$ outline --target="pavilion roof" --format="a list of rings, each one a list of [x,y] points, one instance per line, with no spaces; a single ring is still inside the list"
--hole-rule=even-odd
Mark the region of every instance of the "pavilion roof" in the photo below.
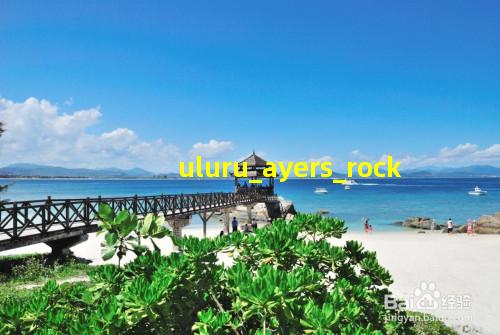
[[[252,154],[247,157],[247,158],[240,162],[238,163],[240,164],[245,162],[247,163],[247,167],[266,167],[266,163],[267,163],[264,159],[255,154],[255,152],[252,153]]]

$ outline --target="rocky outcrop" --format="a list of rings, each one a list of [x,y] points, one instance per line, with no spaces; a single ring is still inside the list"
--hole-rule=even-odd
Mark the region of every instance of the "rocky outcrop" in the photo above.
[[[251,209],[251,217],[256,219],[256,220],[260,227],[263,224],[268,224],[270,215],[269,210],[265,203],[256,203]],[[279,208],[278,208],[281,213],[281,217],[284,218],[289,217],[287,218],[293,217],[296,213],[293,202],[278,196]],[[248,223],[248,210],[247,206],[236,206],[236,208],[230,213],[230,217],[236,217],[239,223]]]
[[[478,234],[500,234],[500,213],[497,213],[493,215],[482,215],[476,222],[474,226],[474,232]],[[456,232],[461,233],[467,233],[467,225],[456,228]]]
[[[399,224],[403,226],[404,227],[429,230],[432,228],[432,218],[426,217],[410,217],[403,221],[396,222],[395,224]],[[434,229],[438,230],[444,227],[436,222],[435,225]]]
[[[497,213],[493,215],[484,215],[477,219],[474,226],[474,232],[478,234],[500,234],[500,213]],[[432,218],[426,217],[411,217],[403,221],[399,221],[394,223],[404,227],[413,228],[424,230],[430,230],[432,225]],[[467,233],[467,224],[459,225],[455,221],[454,233]],[[435,230],[439,230],[443,229],[443,232],[446,232],[446,223],[440,223],[442,224],[436,222],[435,226]]]
[[[289,213],[290,215],[294,215],[297,213],[294,207],[294,205],[292,201],[287,200],[282,197],[278,197],[278,200],[280,204],[282,215],[284,217],[286,217]]]

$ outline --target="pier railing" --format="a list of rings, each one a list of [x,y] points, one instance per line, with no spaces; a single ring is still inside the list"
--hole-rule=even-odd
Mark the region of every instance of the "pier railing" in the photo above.
[[[244,194],[219,192],[217,193],[208,193],[165,195],[118,197],[106,197],[71,199],[55,199],[49,198],[42,200],[35,200],[11,202],[0,202],[0,250],[10,249],[8,245],[10,241],[17,241],[24,238],[32,239],[38,235],[42,237],[52,232],[70,232],[75,229],[81,229],[96,230],[96,219],[100,204],[106,203],[111,206],[115,212],[126,210],[133,212],[140,216],[150,213],[158,214],[162,213],[167,218],[215,210],[242,204],[247,204],[272,200],[273,196],[257,193],[248,193]]]

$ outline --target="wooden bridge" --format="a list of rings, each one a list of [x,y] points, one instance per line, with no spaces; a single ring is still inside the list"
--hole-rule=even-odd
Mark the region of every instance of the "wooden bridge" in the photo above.
[[[195,214],[199,214],[204,224],[204,234],[206,234],[206,223],[213,213],[221,210],[239,205],[251,205],[258,202],[277,203],[275,195],[256,192],[242,193],[221,193],[209,193],[166,195],[124,197],[67,199],[51,199],[11,202],[0,202],[0,251],[38,243],[45,243],[52,247],[53,253],[67,248],[86,239],[87,233],[97,231],[97,214],[100,204],[106,203],[112,207],[114,211],[127,210],[135,213],[139,216],[143,216],[149,213],[163,214],[168,221],[185,220]]]

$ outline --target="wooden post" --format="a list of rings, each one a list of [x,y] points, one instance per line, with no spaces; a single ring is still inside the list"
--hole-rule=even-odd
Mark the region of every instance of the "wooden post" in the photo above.
[[[137,214],[137,209],[138,205],[137,207],[138,198],[137,194],[135,194],[133,202],[133,213]]]
[[[69,212],[69,210],[70,200],[66,200],[65,203],[66,208],[65,213],[66,217],[65,215],[66,226],[65,229],[67,231],[69,231],[70,227]]]
[[[13,211],[12,215],[13,219],[13,238],[16,239],[17,239],[18,235],[17,230],[17,221],[18,215],[17,210],[18,212],[17,203],[16,201],[13,205]]]
[[[84,215],[85,225],[90,225],[90,220],[91,222],[90,215],[90,199],[88,196],[85,201],[84,210]]]
[[[205,213],[200,213],[199,215],[203,223],[203,237],[206,238],[207,234],[207,223],[209,219],[213,216],[214,212],[211,212],[209,216],[207,212],[203,212]]]
[[[51,213],[52,201],[51,196],[48,196],[47,201],[47,220],[46,225],[48,225],[50,225],[50,223],[52,219],[52,211]],[[45,228],[46,233],[48,229],[48,227],[47,226]]]

